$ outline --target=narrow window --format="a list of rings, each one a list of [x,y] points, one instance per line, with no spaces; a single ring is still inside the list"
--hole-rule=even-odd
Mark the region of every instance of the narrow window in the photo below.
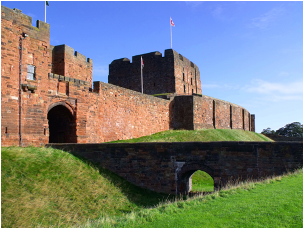
[[[192,93],[193,95],[194,91],[192,88]]]
[[[191,79],[191,86],[192,84],[192,77]]]
[[[185,76],[183,72],[183,81],[185,81]]]
[[[186,86],[184,84],[184,93],[186,93]]]
[[[44,135],[46,135],[46,128],[44,128]]]
[[[7,135],[8,131],[8,128],[6,126],[5,128],[5,132]]]
[[[31,65],[27,65],[27,79],[30,80],[35,80],[36,79],[35,74],[35,66]]]

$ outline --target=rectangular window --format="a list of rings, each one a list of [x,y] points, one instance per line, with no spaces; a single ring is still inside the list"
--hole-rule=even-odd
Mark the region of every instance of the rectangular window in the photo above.
[[[35,66],[31,65],[27,65],[27,79],[30,80],[36,80],[35,73]]]

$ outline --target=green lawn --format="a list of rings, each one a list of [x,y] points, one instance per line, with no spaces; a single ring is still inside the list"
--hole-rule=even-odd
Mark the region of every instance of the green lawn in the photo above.
[[[262,183],[248,183],[239,187],[210,194],[206,196],[168,204],[164,204],[156,208],[151,209],[132,214],[128,214],[123,217],[108,219],[101,219],[86,225],[90,227],[129,227],[136,228],[140,227],[147,228],[181,228],[186,227],[197,228],[201,227],[205,228],[255,228],[259,227],[266,228],[303,228],[303,171],[301,170],[295,174],[266,181]]]
[[[202,130],[170,130],[161,132],[147,136],[131,139],[126,140],[112,141],[112,143],[120,143],[127,142],[125,143],[147,142],[191,142],[200,141],[204,142],[217,141],[273,141],[265,136],[264,135],[249,131],[240,130],[222,129],[204,129]]]
[[[171,195],[161,194],[140,188],[130,183],[105,169],[95,167],[77,158],[66,152],[49,148],[21,147],[1,147],[1,227],[8,227],[303,227],[303,175],[301,170],[292,175],[281,177],[261,183],[248,183],[201,197],[190,197],[185,196],[175,201],[175,197]],[[197,171],[192,177],[193,191],[213,191],[213,181],[211,177],[202,171]]]
[[[162,201],[172,197],[164,194],[160,194],[140,188],[130,183],[107,170],[91,166],[77,158],[66,152],[49,148],[42,148],[28,147],[24,148],[16,147],[1,147],[1,227],[75,227],[76,224],[83,224],[89,219],[94,219],[104,215],[109,215],[113,216],[139,210],[143,208],[154,206]]]
[[[210,192],[214,191],[214,183],[213,179],[210,175],[203,171],[197,170],[192,176],[192,191],[197,192]]]

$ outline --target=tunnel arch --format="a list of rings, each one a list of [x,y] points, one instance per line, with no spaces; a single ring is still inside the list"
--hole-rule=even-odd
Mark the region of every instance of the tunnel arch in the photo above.
[[[210,175],[214,182],[214,189],[216,185],[214,177],[214,170],[211,168],[205,165],[197,163],[192,163],[190,164],[185,164],[181,169],[177,175],[177,193],[186,194],[187,194],[191,191],[192,187],[192,176],[196,171],[200,170],[207,173],[209,175]]]
[[[73,109],[67,104],[63,102],[58,102],[53,104],[48,108],[48,112],[47,116],[49,127],[49,143],[76,143],[77,141],[76,130],[76,122],[75,113]]]

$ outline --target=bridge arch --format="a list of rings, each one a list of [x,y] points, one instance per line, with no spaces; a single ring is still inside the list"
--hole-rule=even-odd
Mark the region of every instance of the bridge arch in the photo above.
[[[214,178],[215,176],[214,171],[215,170],[203,164],[194,162],[195,163],[186,163],[180,170],[177,175],[177,181],[176,183],[177,193],[184,194],[188,194],[192,189],[192,176],[196,171],[200,170],[205,172],[211,176],[214,182],[214,188],[218,187],[217,186]]]
[[[76,130],[76,120],[75,113],[71,106],[64,102],[57,102],[49,106],[47,115],[49,127],[49,143],[76,143],[77,141]]]

